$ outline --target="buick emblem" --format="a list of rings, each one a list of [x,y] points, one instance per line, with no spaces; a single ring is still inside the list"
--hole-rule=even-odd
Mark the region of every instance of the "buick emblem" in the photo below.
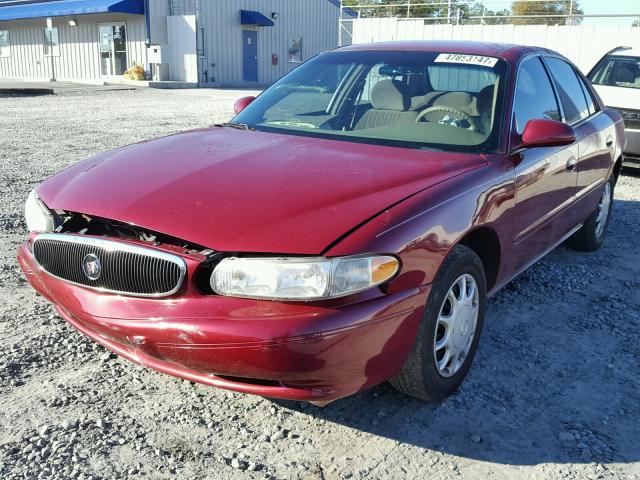
[[[82,268],[84,273],[86,277],[93,281],[97,280],[101,276],[102,268],[100,260],[96,255],[91,253],[86,255],[83,260]]]

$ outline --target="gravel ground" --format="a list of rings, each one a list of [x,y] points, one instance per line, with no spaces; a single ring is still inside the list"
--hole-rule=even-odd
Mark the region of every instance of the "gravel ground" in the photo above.
[[[22,211],[28,190],[45,178],[86,157],[117,146],[229,118],[231,101],[245,92],[221,91],[140,91],[76,92],[44,97],[0,97],[0,478],[77,478],[81,479],[164,478],[354,478],[587,479],[640,478],[640,265],[637,255],[640,235],[640,177],[623,176],[616,191],[617,200],[607,242],[599,252],[585,255],[560,247],[489,301],[487,321],[475,364],[459,393],[439,404],[426,404],[401,396],[386,384],[322,408],[231,393],[168,377],[121,360],[80,335],[58,317],[51,306],[29,288],[16,266],[15,250],[26,234]]]

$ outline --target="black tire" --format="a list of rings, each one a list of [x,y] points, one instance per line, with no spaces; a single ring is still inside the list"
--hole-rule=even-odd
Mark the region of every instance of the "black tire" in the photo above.
[[[449,253],[438,273],[427,301],[424,316],[419,328],[414,346],[400,373],[389,381],[396,390],[419,399],[430,401],[438,401],[455,392],[467,374],[476,352],[483,325],[486,300],[486,279],[482,261],[474,251],[464,245],[457,245]],[[438,324],[438,318],[447,294],[458,278],[465,274],[472,275],[477,287],[479,308],[475,332],[469,351],[458,371],[450,377],[441,376],[437,368],[434,347]]]
[[[587,219],[581,228],[566,241],[567,245],[576,250],[590,252],[598,250],[601,246],[605,239],[612,212],[615,181],[612,175],[607,182],[610,189],[610,198],[606,220],[604,224],[604,228],[598,231],[598,218],[601,207],[602,197],[596,208]],[[603,195],[604,193],[606,187],[603,187]]]

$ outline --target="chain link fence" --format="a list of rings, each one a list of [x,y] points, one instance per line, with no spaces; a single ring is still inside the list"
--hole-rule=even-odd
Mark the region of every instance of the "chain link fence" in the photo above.
[[[612,25],[632,27],[640,27],[640,2],[612,2],[606,13],[589,14],[584,12],[579,0],[516,0],[509,2],[502,0],[383,0],[362,0],[353,5],[342,5],[340,20],[340,45],[348,45],[353,43],[354,23],[361,19],[382,18],[394,18],[398,20],[420,20],[426,25],[541,25],[550,26],[605,25]]]

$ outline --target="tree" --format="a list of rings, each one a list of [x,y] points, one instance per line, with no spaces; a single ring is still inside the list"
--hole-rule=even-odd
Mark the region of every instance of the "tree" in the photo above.
[[[511,8],[512,14],[516,17],[512,19],[514,24],[546,24],[550,25],[565,24],[579,24],[582,20],[581,15],[584,13],[579,4],[578,0],[552,0],[546,1],[527,0],[523,1],[513,1]],[[574,15],[569,18],[568,15]]]

